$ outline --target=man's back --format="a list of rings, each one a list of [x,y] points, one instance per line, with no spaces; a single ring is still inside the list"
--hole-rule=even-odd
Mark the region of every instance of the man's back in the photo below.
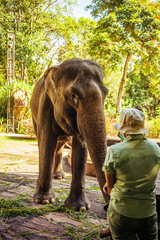
[[[116,173],[116,181],[111,193],[111,202],[116,206],[115,209],[119,213],[129,217],[139,216],[140,217],[145,217],[153,214],[153,211],[155,211],[155,183],[159,169],[160,161],[159,148],[157,144],[147,139],[142,135],[129,135],[124,142],[114,145],[110,147],[110,154],[108,154],[108,167],[107,172],[111,174]],[[143,207],[143,201],[145,201],[144,208]]]

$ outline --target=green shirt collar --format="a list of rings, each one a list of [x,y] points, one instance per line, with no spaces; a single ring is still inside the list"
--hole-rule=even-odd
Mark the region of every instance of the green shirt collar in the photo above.
[[[131,135],[127,136],[125,140],[132,140],[145,139],[145,135],[141,134],[133,134],[135,135]]]

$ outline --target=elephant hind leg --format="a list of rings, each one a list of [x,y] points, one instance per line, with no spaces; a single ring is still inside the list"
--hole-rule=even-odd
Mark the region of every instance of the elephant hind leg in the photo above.
[[[70,137],[66,136],[60,136],[59,138],[58,136],[57,146],[56,144],[56,149],[54,157],[52,172],[52,177],[55,179],[61,179],[65,177],[65,172],[63,171],[62,164],[62,155],[64,147],[66,142],[70,140]]]

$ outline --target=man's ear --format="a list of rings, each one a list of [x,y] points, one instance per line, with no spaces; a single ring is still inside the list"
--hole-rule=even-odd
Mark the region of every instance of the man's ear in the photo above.
[[[54,72],[55,72],[57,68],[56,67],[52,67],[48,69],[47,69],[45,73],[44,72],[45,84],[45,90],[47,94],[51,100],[53,104],[54,105],[56,93],[56,91],[54,79]]]

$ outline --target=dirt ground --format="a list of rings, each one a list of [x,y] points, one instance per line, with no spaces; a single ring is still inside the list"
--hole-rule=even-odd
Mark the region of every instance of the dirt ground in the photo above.
[[[61,180],[53,180],[53,188],[57,197],[55,204],[43,205],[35,204],[33,201],[33,194],[35,189],[37,176],[38,176],[38,148],[35,140],[25,140],[16,135],[8,136],[1,135],[0,136],[0,239],[39,239],[95,239],[99,239],[99,230],[107,224],[106,217],[106,213],[103,209],[105,205],[96,178],[88,176],[86,176],[86,194],[90,201],[91,205],[91,209],[86,212],[77,212],[71,209],[66,209],[64,205],[64,201],[69,192],[71,180],[70,166],[68,164],[68,149],[65,149],[63,155],[63,167],[66,173],[66,178]]]

